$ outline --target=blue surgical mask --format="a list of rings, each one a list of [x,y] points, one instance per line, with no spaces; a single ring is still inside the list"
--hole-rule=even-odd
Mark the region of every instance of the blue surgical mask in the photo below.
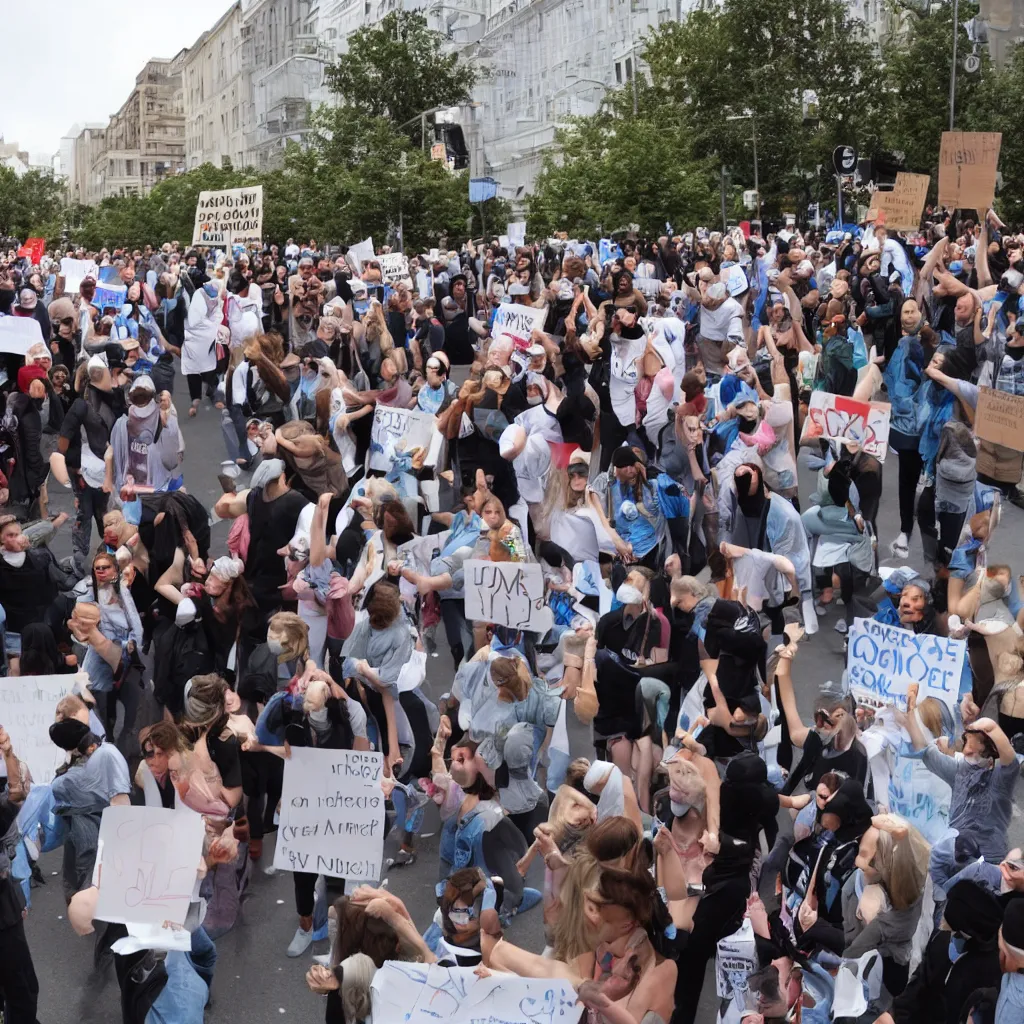
[[[956,935],[952,935],[949,942],[948,956],[951,963],[955,963],[958,958],[965,952],[966,937]]]
[[[207,296],[212,299],[216,299],[218,296],[218,291],[215,283],[211,281],[212,282],[207,282],[203,285],[203,289]]]

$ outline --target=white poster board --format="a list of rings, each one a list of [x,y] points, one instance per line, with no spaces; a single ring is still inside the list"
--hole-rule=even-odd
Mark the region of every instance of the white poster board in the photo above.
[[[94,260],[81,260],[65,257],[60,260],[60,273],[64,280],[64,295],[70,297],[79,292],[82,281],[87,277],[96,277],[99,271]]]
[[[887,798],[886,802],[891,812],[898,815],[917,827],[930,843],[935,843],[948,832],[952,790],[950,786],[926,767],[922,760],[895,754],[895,763],[890,772]]]
[[[436,428],[436,416],[420,411],[378,405],[375,408],[371,432],[371,441],[369,451],[369,469],[385,471],[392,469],[392,459],[396,453],[418,447],[423,447],[431,450],[435,442],[435,435],[440,436]],[[428,456],[427,464],[431,464]]]
[[[375,258],[375,255],[372,237],[368,238],[354,245],[350,246],[349,253],[354,257],[361,272],[363,266],[366,262]]]
[[[508,222],[506,228],[506,233],[509,245],[514,247],[525,245],[526,221],[518,221],[516,222]]]
[[[553,627],[553,615],[545,600],[543,571],[539,563],[497,562],[480,559],[469,559],[464,563],[465,577],[465,611],[468,620],[486,622],[521,630],[544,633]]]
[[[263,201],[263,185],[246,187],[213,191],[201,191],[198,195],[192,245],[227,246],[262,241]]]
[[[884,462],[888,446],[890,407],[887,403],[857,401],[853,399],[815,390],[811,397],[801,436],[801,443],[823,437],[830,440],[843,439],[854,441],[860,448],[880,460]]]
[[[415,1024],[578,1024],[582,1007],[571,984],[565,979],[533,979],[500,972],[481,978],[470,967],[443,967],[433,964],[387,960],[375,974],[371,986],[372,1016],[375,1021]]]
[[[543,330],[547,315],[547,306],[536,308],[519,304],[503,303],[496,307],[491,329],[492,338],[502,334],[509,335],[514,339],[518,347],[524,348],[529,346],[532,330]]]
[[[187,808],[175,809],[143,806],[111,805],[104,809],[100,825],[101,861],[99,892],[95,918],[108,922],[160,925],[165,921],[183,925],[190,904],[201,859],[205,828],[202,816]]]
[[[961,640],[918,633],[865,618],[856,618],[849,632],[847,667],[850,690],[858,700],[879,707],[893,704],[905,711],[909,685],[918,684],[918,703],[929,696],[939,699],[952,711],[958,702],[962,668],[967,644]]]
[[[408,258],[402,253],[389,253],[379,256],[379,261],[383,278],[389,281],[400,281],[409,277],[409,267]]]
[[[43,342],[44,340],[40,324],[34,317],[0,316],[0,352],[7,352],[24,356],[32,345]]]
[[[59,700],[72,693],[76,677],[70,674],[41,676],[7,677],[0,678],[0,722],[10,737],[15,755],[27,764],[34,782],[44,784],[52,782],[56,769],[65,761],[65,752],[54,744],[49,735],[49,727],[54,723],[56,706]]]
[[[275,850],[274,867],[282,870],[310,872],[350,880],[378,881],[382,871],[385,797],[380,785],[383,768],[383,755],[378,752],[293,747],[285,764],[278,835]]]

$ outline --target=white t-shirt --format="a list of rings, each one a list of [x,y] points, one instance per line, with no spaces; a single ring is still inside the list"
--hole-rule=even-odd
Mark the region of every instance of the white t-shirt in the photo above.
[[[512,462],[516,477],[521,498],[529,504],[540,503],[543,499],[551,463],[551,450],[547,440],[540,433],[533,433],[528,436],[523,451]]]
[[[639,362],[646,348],[646,338],[642,336],[635,339],[611,339],[611,350],[609,391],[611,403],[617,418],[622,426],[634,426],[636,419],[636,408],[634,393],[640,374]]]

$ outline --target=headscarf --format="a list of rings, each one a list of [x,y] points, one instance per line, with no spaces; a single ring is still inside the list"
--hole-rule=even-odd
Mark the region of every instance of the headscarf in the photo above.
[[[543,795],[543,791],[528,772],[533,753],[533,726],[526,722],[517,722],[509,731],[506,737],[503,752],[504,763],[496,770],[495,779],[502,807],[510,814],[519,814],[534,810]]]
[[[225,555],[217,558],[213,563],[210,569],[211,573],[214,573],[224,580],[229,582],[241,575],[244,570],[244,562],[240,559]]]
[[[819,813],[819,820],[823,813],[834,814],[840,818],[840,825],[834,832],[836,842],[845,843],[858,840],[871,826],[872,811],[865,797],[861,783],[853,779],[848,779],[842,783],[836,793]]]
[[[1003,918],[1003,909],[994,895],[972,880],[961,880],[949,889],[943,915],[953,932],[959,933],[982,942],[989,942],[995,938]]]

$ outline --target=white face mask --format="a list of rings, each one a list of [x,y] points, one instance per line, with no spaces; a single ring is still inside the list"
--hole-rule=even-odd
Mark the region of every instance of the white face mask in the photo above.
[[[992,763],[992,760],[980,754],[972,754],[968,755],[964,754],[964,760],[969,764],[976,767],[990,767]]]
[[[268,637],[267,644],[269,651],[276,656],[278,656],[284,652],[284,645],[280,639]]]
[[[4,561],[13,567],[20,567],[25,563],[27,551],[11,552],[4,550],[0,552],[3,557]]]
[[[634,586],[625,581],[618,588],[616,592],[616,598],[622,605],[639,605],[643,603],[644,598],[640,591]]]
[[[139,418],[144,418],[149,416],[154,410],[155,406],[155,402],[151,400],[143,406],[130,405],[130,410],[131,414]]]
[[[543,396],[539,395],[528,395],[527,398],[528,404],[532,406],[540,405],[543,400]]]

